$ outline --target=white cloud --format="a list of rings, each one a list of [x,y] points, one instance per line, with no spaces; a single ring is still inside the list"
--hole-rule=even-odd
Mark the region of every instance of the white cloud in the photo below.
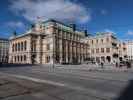
[[[90,20],[91,20],[91,15],[89,10],[88,10],[84,7],[78,4],[74,3],[70,2],[72,1],[60,0],[12,0],[10,7],[11,11],[13,11],[13,12],[18,14],[22,16],[26,19],[30,21],[35,21],[37,17],[37,16],[41,16],[45,17],[43,19],[45,20],[49,18],[53,18],[64,21],[64,20],[67,21],[77,21],[81,23],[84,23]]]
[[[116,34],[115,32],[109,29],[105,29],[104,32],[106,32]]]
[[[101,14],[104,15],[108,14],[107,13],[107,10],[103,10],[105,9],[101,10]]]
[[[128,30],[127,35],[133,35],[133,31],[132,30]]]
[[[14,22],[16,21],[9,21],[11,22],[7,22],[6,25],[13,28],[20,27],[24,27],[24,24],[22,22],[18,21]]]

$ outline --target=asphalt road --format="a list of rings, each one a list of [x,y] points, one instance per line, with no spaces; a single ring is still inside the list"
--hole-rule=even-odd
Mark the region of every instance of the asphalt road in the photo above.
[[[57,86],[58,87],[54,90],[52,91],[57,92],[55,91],[65,88],[63,89],[67,89],[72,92],[63,93],[60,95],[58,96],[62,99],[60,100],[113,100],[118,97],[119,97],[121,92],[125,90],[125,89],[129,84],[133,77],[133,73],[131,72],[107,72],[105,71],[101,72],[85,70],[81,70],[77,69],[78,70],[70,69],[64,69],[60,67],[55,67],[55,68],[48,66],[27,66],[23,67],[6,67],[0,68],[0,72],[5,73],[9,73],[7,74],[15,77],[29,80],[34,81],[40,83],[45,83]]]

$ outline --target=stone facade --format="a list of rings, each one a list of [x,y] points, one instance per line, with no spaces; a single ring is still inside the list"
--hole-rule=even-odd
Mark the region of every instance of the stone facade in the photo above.
[[[85,34],[86,33],[75,30],[74,24],[72,28],[72,26],[64,25],[63,23],[53,20],[49,20],[44,22],[39,22],[36,24],[28,31],[24,34],[17,36],[12,37],[10,40],[9,60],[10,63],[29,64],[52,64],[54,63],[59,64],[66,63],[71,64],[76,63],[81,63],[87,58],[91,55],[88,54],[90,54],[88,50],[89,49],[89,45],[88,45],[86,40],[85,39]]]
[[[88,43],[90,46],[90,50],[91,48],[90,52],[91,56],[90,54],[91,60],[98,62],[98,63],[103,62],[110,62],[108,63],[115,62],[118,58],[119,54],[118,53],[118,48],[117,44],[118,46],[118,41],[117,39],[113,34],[109,33],[97,33],[96,36],[90,36],[88,39]]]
[[[0,63],[8,63],[8,53],[9,47],[9,43],[8,39],[6,39],[0,38]]]
[[[121,61],[125,60],[123,61],[127,60],[127,46],[126,42],[120,41],[119,41],[117,45],[118,46],[118,50],[119,60]]]
[[[131,40],[130,40],[126,42],[127,50],[127,58],[128,60],[132,60],[133,62],[133,41]]]

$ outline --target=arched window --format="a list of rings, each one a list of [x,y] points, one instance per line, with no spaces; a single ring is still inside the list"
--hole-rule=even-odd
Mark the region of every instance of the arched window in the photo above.
[[[27,42],[25,40],[24,45],[24,50],[28,49],[27,48]]]
[[[24,61],[26,61],[26,55],[24,55]]]
[[[17,51],[17,42],[15,45],[15,51]]]
[[[101,39],[101,43],[103,43],[103,39]]]
[[[19,63],[19,56],[17,56],[17,60]]]
[[[21,61],[23,61],[23,56],[21,56]]]
[[[12,46],[12,52],[14,52],[14,43]]]
[[[23,51],[23,42],[21,42],[21,51]]]
[[[18,43],[18,51],[20,51],[20,43]]]
[[[16,61],[16,55],[15,57],[15,63]]]

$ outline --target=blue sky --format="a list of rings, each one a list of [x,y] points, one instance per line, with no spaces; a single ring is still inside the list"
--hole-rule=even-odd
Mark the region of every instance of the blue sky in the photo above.
[[[1,0],[0,3],[0,7],[1,11],[0,16],[0,33],[1,37],[5,37],[6,38],[10,37],[12,32],[15,30],[19,33],[23,33],[29,28],[31,23],[34,23],[37,19],[38,16],[43,16],[42,19],[45,20],[49,18],[54,18],[62,21],[69,22],[75,22],[79,25],[78,26],[84,29],[85,29],[86,27],[89,32],[89,33],[93,34],[97,32],[114,32],[118,38],[123,39],[133,39],[133,8],[132,3],[133,5],[133,0]]]

